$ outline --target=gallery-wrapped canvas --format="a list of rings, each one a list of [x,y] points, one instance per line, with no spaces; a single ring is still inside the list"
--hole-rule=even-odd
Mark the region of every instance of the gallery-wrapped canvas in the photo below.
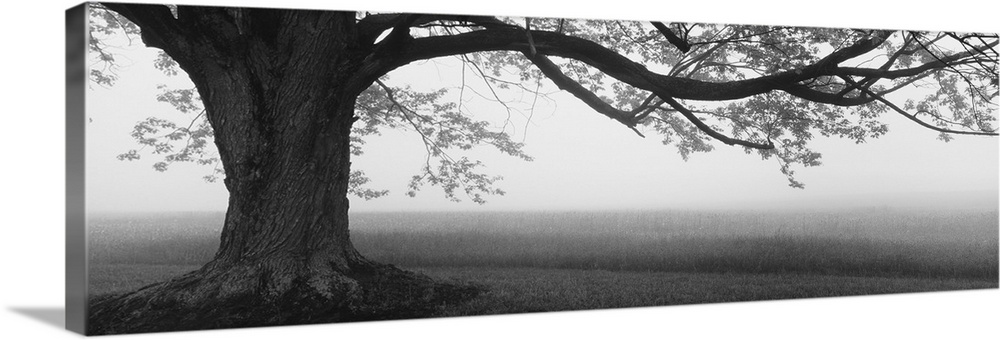
[[[86,3],[67,11],[67,328],[88,335],[116,334],[654,306],[998,288],[997,34],[897,29],[795,27],[662,21],[629,21],[472,15],[108,3]]]

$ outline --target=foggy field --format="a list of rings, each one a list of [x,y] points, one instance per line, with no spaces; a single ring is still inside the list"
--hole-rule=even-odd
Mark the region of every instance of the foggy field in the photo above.
[[[878,210],[819,213],[660,211],[656,212],[352,213],[352,238],[360,252],[375,260],[425,272],[432,277],[473,282],[489,287],[489,292],[464,306],[447,309],[446,315],[464,315],[734,301],[967,289],[996,288],[998,280],[998,216],[996,211],[923,212]],[[181,214],[90,216],[89,246],[91,294],[127,291],[195,269],[214,255],[224,215],[220,213],[187,213]]]
[[[871,276],[957,277],[997,280],[998,270],[998,212],[901,212],[872,210],[836,213],[696,212],[656,212],[394,213],[360,213],[352,215],[352,238],[360,252],[376,260],[411,267],[462,266],[524,267],[642,271],[725,272],[767,273],[792,272]],[[211,258],[217,246],[223,216],[220,212],[91,218],[89,239],[91,263],[146,264],[202,264]]]
[[[444,266],[565,268],[643,271],[770,273],[807,273],[870,276],[959,277],[997,280],[997,214],[887,214],[876,212],[843,214],[661,213],[532,213],[510,216],[506,214],[421,214],[373,215],[355,219],[364,229],[355,236],[355,244],[363,253],[381,261],[415,267]]]

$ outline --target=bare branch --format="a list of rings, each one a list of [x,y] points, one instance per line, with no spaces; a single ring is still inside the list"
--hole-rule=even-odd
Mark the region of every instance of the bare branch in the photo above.
[[[682,39],[675,34],[667,27],[663,23],[654,21],[650,23],[667,39],[668,43],[669,42],[680,50],[681,52],[686,53],[691,50],[691,45],[687,41]]]
[[[129,20],[143,28],[140,33],[144,42],[147,46],[160,48],[168,51],[173,49],[177,44],[183,42],[176,40],[185,36],[185,28],[178,24],[169,7],[162,5],[134,4],[108,3],[101,3],[104,7],[114,11],[129,19]]]

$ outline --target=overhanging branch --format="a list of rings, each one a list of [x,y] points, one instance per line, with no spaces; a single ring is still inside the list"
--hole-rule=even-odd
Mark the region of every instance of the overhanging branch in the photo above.
[[[673,107],[701,130],[724,143],[762,149],[774,148],[772,143],[763,144],[730,138],[713,130],[676,101],[682,99],[714,101],[740,99],[777,90],[781,90],[798,97],[816,102],[844,106],[857,106],[885,99],[869,91],[866,85],[880,79],[890,79],[925,75],[927,71],[949,67],[972,55],[968,52],[942,56],[935,60],[913,68],[889,70],[884,66],[876,69],[838,66],[839,64],[870,52],[883,45],[894,31],[877,31],[845,47],[837,49],[822,59],[804,67],[749,79],[724,82],[709,82],[656,73],[620,54],[590,40],[546,31],[530,30],[530,40],[525,38],[528,34],[525,28],[497,22],[493,18],[481,23],[487,29],[446,36],[438,36],[415,39],[400,51],[399,59],[391,67],[397,67],[413,61],[455,54],[489,51],[517,51],[524,54],[561,88],[575,95],[597,111],[630,127],[635,125],[637,115],[614,108],[564,74],[549,60],[547,56],[556,56],[580,61],[628,85],[651,92]],[[829,93],[809,88],[803,82],[822,77],[842,75],[866,77],[863,84],[853,86],[860,87],[864,96],[846,97],[838,93]],[[985,134],[989,133],[963,132],[944,129],[948,133]],[[924,123],[923,126],[942,132],[940,128]]]
[[[825,75],[832,75],[838,63],[866,53],[879,46],[891,32],[881,32],[835,52],[814,64],[803,68],[750,79],[725,82],[711,82],[664,75],[649,71],[646,67],[599,44],[589,40],[545,31],[530,31],[536,53],[579,60],[625,83],[641,89],[668,89],[671,97],[685,99],[714,101],[738,99],[789,87],[799,82]],[[448,36],[438,36],[415,39],[401,50],[397,60],[387,66],[392,69],[414,61],[450,55],[488,51],[528,51],[531,45],[525,40],[524,28],[496,25],[492,28]]]
[[[700,130],[712,137],[728,145],[739,145],[752,148],[765,150],[774,149],[774,144],[770,141],[764,144],[728,137],[716,131],[708,126],[691,111],[672,98],[661,96],[661,99],[680,113]]]
[[[890,101],[879,95],[863,87],[861,91],[889,107],[901,115],[918,124],[926,128],[936,131],[944,133],[968,135],[998,136],[998,133],[993,131],[967,131],[946,129],[926,122],[907,112]]]
[[[610,105],[605,102],[595,94],[561,72],[558,66],[545,56],[540,54],[532,54],[529,50],[522,53],[537,67],[541,70],[544,75],[555,83],[559,88],[572,94],[599,113],[604,115],[623,124],[632,130],[641,137],[646,137],[635,128],[637,120],[633,119],[635,116],[625,111],[616,108]]]
[[[655,107],[634,113],[617,109],[606,103],[595,94],[561,72],[556,65],[543,55],[531,55],[524,53],[542,72],[560,88],[569,92],[600,113],[627,126],[640,136],[645,137],[634,126],[652,111]],[[673,99],[657,94],[661,99],[680,113],[700,130],[712,137],[728,145],[739,145],[759,149],[773,149],[774,145],[770,141],[766,144],[757,143],[739,139],[732,138],[716,131],[706,124],[691,111]],[[644,102],[645,106],[654,99],[652,95]]]

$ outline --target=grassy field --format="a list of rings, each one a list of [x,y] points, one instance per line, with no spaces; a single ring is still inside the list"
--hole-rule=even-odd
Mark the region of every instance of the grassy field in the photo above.
[[[819,213],[718,212],[663,211],[636,212],[421,213],[365,213],[352,215],[352,237],[358,249],[371,258],[415,270],[437,278],[474,282],[487,286],[491,291],[466,305],[447,308],[444,315],[469,315],[815,297],[992,288],[998,287],[998,215],[996,211],[952,211],[948,212],[867,210]],[[212,257],[217,246],[223,214],[183,214],[92,216],[89,232],[92,294],[129,290],[192,270]]]
[[[566,269],[472,267],[434,267],[430,268],[406,268],[442,280],[473,282],[488,287],[489,291],[465,304],[457,306],[448,306],[442,310],[440,316],[456,316],[635,307],[825,297],[954,290],[998,288],[995,281],[981,280],[934,278],[858,277],[808,274],[681,273],[665,272],[639,272]],[[91,268],[92,295],[131,290],[197,269],[197,265],[100,264]]]

